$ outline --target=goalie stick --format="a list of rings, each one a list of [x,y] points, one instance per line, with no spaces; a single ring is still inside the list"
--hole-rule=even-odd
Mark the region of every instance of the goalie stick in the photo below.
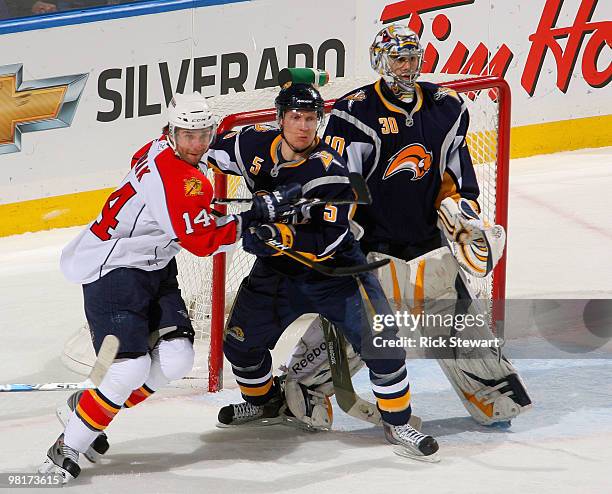
[[[110,366],[113,362],[119,348],[119,341],[117,337],[112,335],[107,335],[104,339],[94,364],[87,379],[78,383],[69,383],[61,382],[37,384],[10,384],[0,385],[0,392],[15,392],[38,391],[55,391],[76,390],[89,389],[98,387],[104,378]]]
[[[334,325],[325,318],[321,317],[322,324],[328,355],[332,379],[335,391],[336,400],[341,409],[349,415],[376,425],[382,425],[382,419],[376,405],[360,397],[355,391],[352,382],[346,351],[346,342],[344,337]],[[414,428],[420,431],[422,421],[420,417],[412,414],[408,423]]]
[[[359,173],[351,172],[349,175],[349,182],[355,195],[355,199],[332,199],[310,198],[303,198],[301,202],[295,203],[301,206],[314,206],[326,204],[333,205],[370,205],[372,201],[371,195],[364,179]],[[252,198],[216,198],[211,201],[211,204],[247,204],[252,202]]]

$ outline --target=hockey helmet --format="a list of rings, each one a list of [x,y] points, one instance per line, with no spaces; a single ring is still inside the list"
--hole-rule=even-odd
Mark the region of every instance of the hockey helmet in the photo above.
[[[176,128],[195,130],[211,128],[211,144],[216,133],[217,121],[216,117],[210,109],[206,100],[199,92],[194,92],[189,94],[175,94],[168,106],[167,114],[168,120],[168,130],[169,142],[172,148],[176,150]]]
[[[322,123],[324,116],[324,102],[318,90],[309,84],[303,83],[294,83],[288,82],[281,90],[275,100],[275,105],[277,112],[277,120],[280,124],[280,121],[287,110],[311,110],[316,112],[318,121]]]
[[[382,76],[388,84],[396,84],[405,90],[410,90],[419,76],[421,69],[423,57],[423,50],[418,35],[408,27],[397,23],[387,26],[378,32],[370,48],[370,59],[372,68]],[[391,70],[391,62],[401,58],[415,57],[414,56],[418,57],[418,63],[416,68],[412,68],[397,74]]]

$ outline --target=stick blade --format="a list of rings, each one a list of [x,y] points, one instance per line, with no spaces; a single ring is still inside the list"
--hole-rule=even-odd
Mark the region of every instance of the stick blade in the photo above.
[[[331,276],[337,277],[348,276],[353,276],[378,269],[390,263],[390,259],[383,259],[381,260],[372,262],[367,264],[352,266],[333,268],[329,268],[324,266],[320,266],[320,268],[326,267],[328,270],[322,273]]]
[[[119,348],[119,339],[113,335],[107,335],[104,339],[100,349],[98,353],[97,358],[91,371],[88,379],[93,383],[95,387],[99,386],[106,375],[116,356]]]

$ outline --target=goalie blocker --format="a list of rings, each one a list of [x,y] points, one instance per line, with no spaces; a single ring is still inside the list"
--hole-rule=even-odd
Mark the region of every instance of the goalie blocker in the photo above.
[[[531,406],[531,401],[523,383],[510,360],[503,356],[501,349],[494,346],[481,347],[459,345],[439,355],[438,362],[466,409],[477,422],[483,425],[507,423]],[[447,247],[443,247],[408,262],[381,254],[373,253],[369,255],[377,259],[388,259],[392,262],[377,273],[387,296],[396,309],[416,313],[451,315],[467,310],[475,319],[479,312],[477,300],[467,306],[457,301],[455,281],[459,271],[457,262]],[[333,393],[329,365],[324,351],[325,345],[319,322],[317,318],[301,339],[286,367],[287,379],[296,380],[313,390],[329,395]],[[462,341],[495,340],[494,336],[487,325],[474,325],[464,328],[459,332],[453,327],[428,326],[420,324],[416,329],[420,336],[448,340],[451,336],[460,337]],[[359,356],[348,346],[350,372],[353,374],[362,367]]]

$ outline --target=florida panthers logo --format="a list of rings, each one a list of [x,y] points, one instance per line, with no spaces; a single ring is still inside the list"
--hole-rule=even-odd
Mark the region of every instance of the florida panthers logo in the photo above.
[[[406,146],[399,151],[389,160],[389,164],[383,176],[383,180],[403,171],[411,171],[413,175],[411,179],[413,181],[419,180],[425,176],[430,170],[432,162],[432,153],[426,150],[421,144],[415,143]]]

